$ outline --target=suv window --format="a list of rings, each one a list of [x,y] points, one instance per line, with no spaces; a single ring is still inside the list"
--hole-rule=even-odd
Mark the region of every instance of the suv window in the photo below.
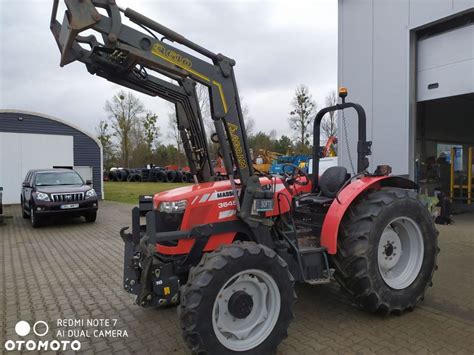
[[[28,182],[30,181],[30,177],[32,172],[31,170],[29,171],[28,171],[26,176],[24,180],[24,182]]]
[[[45,172],[37,173],[35,177],[34,182],[35,186],[47,186],[70,185],[83,185],[84,183],[81,177],[76,172],[73,171],[69,172]]]

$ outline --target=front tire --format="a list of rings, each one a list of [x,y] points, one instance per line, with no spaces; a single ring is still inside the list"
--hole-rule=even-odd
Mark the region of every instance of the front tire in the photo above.
[[[436,259],[438,251],[437,237],[438,233],[425,206],[418,200],[416,192],[397,188],[384,188],[378,191],[368,193],[353,204],[348,211],[342,222],[338,239],[338,252],[332,259],[336,270],[335,278],[354,298],[356,303],[366,310],[387,314],[391,313],[400,314],[405,311],[413,309],[418,302],[423,299],[427,287],[432,285],[433,274],[436,269]]]
[[[86,221],[86,222],[91,223],[95,222],[97,217],[97,212],[91,212],[87,214],[84,217]]]
[[[250,242],[237,242],[233,244],[222,246],[213,252],[204,256],[199,265],[191,269],[187,284],[182,287],[181,303],[178,309],[184,338],[194,354],[222,354],[226,353],[253,354],[270,354],[275,352],[278,345],[287,335],[287,330],[293,317],[293,307],[296,297],[294,290],[294,280],[288,269],[288,265],[272,250],[267,247]]]
[[[41,223],[40,224],[40,219],[35,210],[33,205],[31,208],[30,206],[30,221],[33,228],[37,228],[40,227]]]

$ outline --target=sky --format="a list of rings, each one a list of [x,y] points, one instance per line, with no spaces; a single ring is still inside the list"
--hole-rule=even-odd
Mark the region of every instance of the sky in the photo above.
[[[278,135],[291,135],[288,118],[295,89],[300,84],[306,84],[320,108],[324,105],[324,97],[337,86],[337,0],[142,0],[117,0],[118,5],[123,8],[130,7],[181,34],[215,53],[221,53],[236,60],[235,73],[240,94],[255,123],[255,131],[269,132],[274,129]],[[94,133],[99,121],[107,116],[104,110],[104,103],[122,88],[99,77],[90,75],[82,63],[76,61],[60,69],[59,64],[60,55],[49,28],[49,23],[52,0],[0,0],[0,108],[34,111],[54,116],[79,126],[89,132]],[[169,115],[173,109],[165,100],[136,93],[148,109],[158,114],[158,124],[162,133],[161,139],[165,142]]]

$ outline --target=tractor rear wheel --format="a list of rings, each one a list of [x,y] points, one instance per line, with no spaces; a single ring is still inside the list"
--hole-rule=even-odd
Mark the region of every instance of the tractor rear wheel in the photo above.
[[[275,352],[278,345],[287,335],[287,330],[293,317],[293,305],[296,299],[294,288],[294,280],[288,269],[287,264],[272,250],[267,247],[250,242],[237,242],[230,245],[223,246],[204,256],[199,265],[191,269],[187,284],[181,289],[181,303],[178,309],[184,338],[193,353],[220,354],[228,353],[253,354],[270,354]]]
[[[338,252],[332,259],[336,270],[335,278],[354,298],[356,303],[367,310],[384,314],[394,313],[398,314],[413,309],[417,302],[423,299],[427,287],[432,285],[433,274],[437,267],[436,258],[439,251],[437,243],[437,231],[426,207],[418,200],[416,192],[398,188],[384,188],[378,191],[371,192],[362,197],[351,206],[341,225],[338,240]]]

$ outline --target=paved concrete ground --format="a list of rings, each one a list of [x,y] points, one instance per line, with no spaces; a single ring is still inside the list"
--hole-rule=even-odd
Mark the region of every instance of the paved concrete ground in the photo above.
[[[129,337],[79,337],[84,351],[109,353],[113,351],[127,353],[186,354],[187,350],[182,340],[174,308],[155,310],[141,308],[132,304],[131,296],[122,291],[122,242],[118,236],[118,230],[130,222],[130,206],[106,201],[101,206],[96,224],[87,224],[80,220],[64,221],[35,230],[20,215],[18,206],[6,207],[5,214],[14,216],[0,230],[1,256],[0,349],[7,339],[20,340],[13,328],[20,319],[32,323],[39,320],[47,321],[51,331],[41,340],[62,339],[56,332],[61,329],[71,330],[118,329],[127,331]],[[424,302],[414,311],[400,317],[394,316],[384,318],[366,313],[353,307],[336,284],[325,286],[300,286],[297,290],[296,320],[292,323],[288,337],[279,348],[280,354],[357,353],[369,354],[406,353],[473,354],[474,348],[474,214],[457,216],[455,226],[440,226],[440,244],[439,269]],[[57,326],[57,319],[93,319],[117,319],[117,324],[104,327]],[[23,339],[40,339],[30,334]]]

